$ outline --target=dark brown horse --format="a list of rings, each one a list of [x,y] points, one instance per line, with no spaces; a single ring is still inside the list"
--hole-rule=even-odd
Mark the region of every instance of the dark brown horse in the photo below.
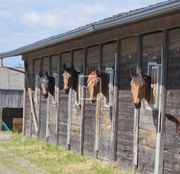
[[[109,82],[109,78],[108,74],[104,73],[101,73],[97,70],[93,71],[89,74],[87,81],[87,85],[90,97],[91,102],[93,103],[95,102],[97,98],[97,94],[101,92],[108,100],[109,94],[108,96],[109,91],[109,87],[108,86]]]
[[[131,88],[131,93],[133,101],[134,104],[136,108],[140,108],[141,104],[141,100],[144,99],[149,103],[150,103],[151,91],[151,77],[147,75],[144,75],[143,71],[140,71],[140,73],[135,73],[132,69],[130,73],[131,77],[131,84],[130,82]]]
[[[176,130],[179,135],[180,135],[180,117],[176,117],[172,115],[168,114],[165,114],[165,115],[168,119],[169,120],[175,123],[176,125]]]
[[[71,88],[77,92],[78,86],[78,77],[80,73],[81,72],[79,72],[75,70],[73,65],[70,66],[72,67],[67,67],[65,63],[63,66],[64,70],[63,77],[64,90],[67,95],[68,93],[70,88]]]
[[[40,80],[40,88],[42,91],[42,95],[43,93],[44,98],[47,98],[48,97],[48,93],[51,93],[49,94],[54,95],[55,84],[55,80],[54,77],[49,76],[47,72],[44,74],[39,73],[41,74],[39,74]]]

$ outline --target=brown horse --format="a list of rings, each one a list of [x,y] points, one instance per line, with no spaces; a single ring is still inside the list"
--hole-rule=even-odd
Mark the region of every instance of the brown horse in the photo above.
[[[179,135],[180,135],[180,117],[176,117],[172,115],[168,114],[165,114],[165,115],[168,119],[169,120],[175,123],[176,125],[176,130]]]
[[[131,88],[131,93],[133,100],[133,102],[135,106],[135,108],[140,108],[141,104],[141,100],[144,99],[149,103],[150,103],[151,91],[151,77],[147,75],[144,75],[143,71],[141,69],[140,73],[134,73],[134,72],[132,69],[130,74],[132,79],[131,80],[131,84],[130,82]]]
[[[51,93],[49,94],[54,95],[55,84],[55,80],[54,77],[49,76],[47,72],[44,74],[39,73],[41,74],[39,74],[40,80],[40,88],[42,91],[44,98],[47,98],[48,97],[48,93]]]
[[[71,88],[77,92],[78,86],[78,77],[80,73],[81,72],[79,72],[75,70],[73,65],[70,66],[72,67],[66,67],[66,64],[63,65],[64,70],[63,77],[64,90],[67,95],[68,93],[70,88]]]
[[[89,74],[87,81],[87,85],[89,92],[91,102],[94,103],[96,101],[98,93],[100,93],[100,92],[108,99],[109,88],[108,86],[109,82],[109,78],[108,74],[104,73],[101,73],[97,70],[93,71]]]

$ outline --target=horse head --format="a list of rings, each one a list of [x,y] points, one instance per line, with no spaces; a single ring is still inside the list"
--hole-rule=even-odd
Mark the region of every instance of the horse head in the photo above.
[[[108,74],[104,73],[101,73],[97,70],[95,70],[89,73],[87,81],[87,85],[90,97],[91,102],[94,103],[96,101],[98,93],[102,93],[107,99],[108,97],[108,92],[109,90],[108,85],[109,83]]]
[[[141,104],[141,100],[144,99],[149,103],[150,103],[151,91],[151,77],[147,75],[144,75],[144,72],[142,70],[138,73],[135,73],[131,68],[130,76],[131,74],[131,83],[130,81],[131,89],[131,93],[133,101],[133,103],[135,106],[135,108],[140,108]]]
[[[73,65],[70,66],[72,67],[67,67],[65,63],[63,66],[64,70],[63,75],[63,78],[64,90],[66,94],[68,93],[70,88],[75,89],[73,90],[77,91],[78,81],[78,74],[79,76],[80,72],[76,71]]]
[[[44,74],[39,73],[41,74],[39,74],[40,78],[40,88],[42,91],[44,98],[47,98],[48,97],[48,93],[51,93],[53,96],[55,84],[55,79],[53,77],[49,76],[47,72]]]

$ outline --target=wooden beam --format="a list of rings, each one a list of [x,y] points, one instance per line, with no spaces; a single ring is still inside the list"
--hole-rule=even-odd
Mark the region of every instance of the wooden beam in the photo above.
[[[50,120],[50,93],[48,92],[47,104],[46,108],[47,106],[46,117],[46,137],[48,139],[46,139],[48,143],[50,134],[49,132],[50,122],[49,124]],[[50,76],[51,70],[51,63],[52,57],[50,55],[49,60],[48,66],[49,64],[48,69],[48,73]]]
[[[167,70],[168,51],[168,32],[169,31],[165,30],[163,32],[163,44],[161,60],[162,62],[161,72],[161,76],[160,95],[160,99],[159,110],[158,129],[156,145],[156,149],[155,164],[155,169],[154,174],[162,174],[163,172],[163,166],[164,150],[165,132],[165,122],[166,98],[166,92],[167,94],[166,88]]]
[[[25,130],[26,132],[25,127],[26,113],[26,106],[27,108],[26,103],[27,89],[27,84],[25,78],[24,79],[24,86],[23,99],[23,121],[22,130],[22,134],[25,135]],[[23,63],[25,64],[25,62]],[[23,66],[25,67],[25,65]]]
[[[140,109],[136,109],[135,107],[134,112],[134,122],[133,139],[133,167],[134,173],[138,167],[138,152],[139,136],[139,125],[140,113]],[[138,41],[137,45],[138,43],[137,53],[138,57],[137,72],[139,72],[142,67],[142,35],[139,35],[138,37]]]
[[[81,115],[80,130],[80,151],[81,155],[84,155],[84,124],[85,108],[85,100],[81,100],[80,102],[82,103],[80,103],[81,107]],[[84,48],[84,57],[83,68],[83,72],[86,76],[87,57],[87,48]],[[86,95],[83,87],[83,95],[84,99],[86,96],[84,95]]]
[[[67,133],[67,149],[70,150],[71,148],[71,134],[72,120],[72,94],[73,92],[71,88],[69,89],[68,102],[68,118]],[[73,65],[73,58],[74,60],[73,56],[74,54],[72,50],[71,52],[71,65]]]
[[[118,126],[118,116],[119,100],[119,80],[120,72],[119,74],[120,68],[120,42],[122,41],[118,40],[117,42],[115,58],[114,81],[114,93],[113,98],[112,115],[112,121],[111,138],[111,160],[115,161],[117,158],[117,142]]]
[[[56,135],[56,143],[58,146],[59,140],[59,129],[60,115],[60,73],[61,59],[61,54],[59,54],[58,63],[58,67],[57,72],[58,70],[57,74],[58,72],[57,82],[58,80],[57,85],[58,83],[57,92],[57,108],[56,123],[56,127],[55,131]]]
[[[38,130],[38,126],[37,119],[35,109],[34,102],[32,94],[32,91],[29,83],[30,81],[29,75],[29,71],[28,66],[26,60],[25,62],[25,70],[26,74],[25,72],[25,78],[28,89],[28,92],[30,100],[30,108],[33,119],[34,124],[36,133],[36,135]]]
[[[0,107],[0,131],[2,131],[2,127],[3,117],[3,108]]]

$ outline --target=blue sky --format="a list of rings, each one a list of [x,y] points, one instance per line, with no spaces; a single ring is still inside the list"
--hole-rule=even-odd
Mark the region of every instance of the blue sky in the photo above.
[[[156,3],[164,1],[162,0],[98,0],[100,1],[94,0],[5,0],[0,5],[0,52],[8,51],[34,42],[51,36],[56,35],[75,28],[104,18],[109,17],[116,14],[138,8],[147,6]],[[21,62],[21,58],[9,58],[4,61],[5,65],[12,66],[16,66]]]

